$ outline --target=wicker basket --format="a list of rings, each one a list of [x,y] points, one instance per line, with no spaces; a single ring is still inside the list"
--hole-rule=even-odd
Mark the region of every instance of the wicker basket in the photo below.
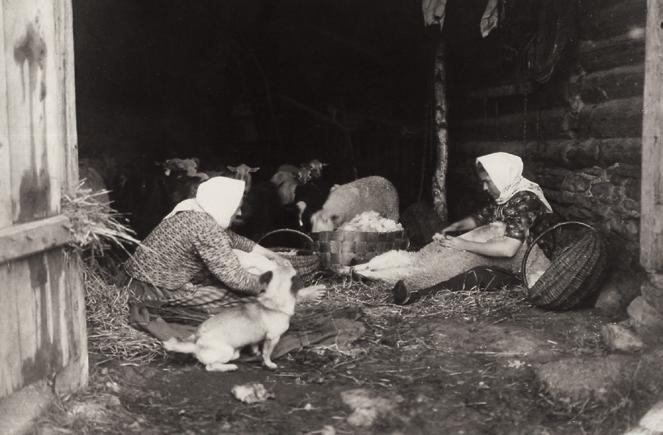
[[[335,230],[313,233],[314,249],[319,252],[322,269],[338,270],[346,266],[364,263],[376,256],[393,249],[408,249],[409,243],[404,230],[384,233]]]
[[[305,279],[309,277],[320,268],[320,259],[317,253],[314,249],[314,242],[312,238],[306,234],[296,230],[286,228],[272,231],[267,233],[260,238],[257,243],[283,255],[289,260],[301,278]],[[279,244],[299,245],[290,247],[284,246],[273,246],[272,241],[277,240]],[[296,242],[292,240],[285,242],[283,236],[294,237],[298,239]],[[304,244],[308,248],[299,248]]]
[[[524,256],[521,269],[522,273],[522,280],[528,291],[528,298],[530,302],[539,307],[552,310],[567,310],[575,308],[587,301],[597,291],[606,270],[607,256],[605,245],[600,233],[592,226],[582,222],[574,221],[566,221],[550,227],[533,240]],[[590,231],[585,231],[568,245],[556,251],[547,270],[531,287],[527,280],[527,262],[531,250],[546,234],[563,227],[567,227],[572,225],[579,225]]]

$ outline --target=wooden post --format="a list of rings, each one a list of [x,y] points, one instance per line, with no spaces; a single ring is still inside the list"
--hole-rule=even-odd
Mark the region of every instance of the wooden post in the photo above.
[[[663,15],[663,0],[647,0],[647,11],[644,100],[641,201],[640,260],[642,265],[648,273],[663,273],[663,177],[662,173],[663,163]]]
[[[448,219],[448,210],[446,190],[446,180],[448,165],[448,139],[447,116],[448,112],[446,88],[447,84],[446,75],[446,48],[444,42],[440,41],[437,45],[435,52],[434,65],[434,76],[433,80],[434,92],[434,127],[435,131],[434,140],[436,147],[435,171],[432,182],[433,206],[438,216],[446,223]]]
[[[663,0],[647,0],[647,15],[645,61],[644,106],[643,123],[640,240],[640,263],[648,274],[641,287],[641,294],[629,306],[627,310],[632,323],[640,335],[649,342],[663,342],[663,177],[661,173],[663,162],[662,144],[663,138],[663,53]]]

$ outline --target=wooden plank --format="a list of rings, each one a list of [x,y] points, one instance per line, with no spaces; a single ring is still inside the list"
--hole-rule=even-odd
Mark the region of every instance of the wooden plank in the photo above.
[[[79,180],[78,169],[78,142],[77,129],[76,106],[75,79],[75,60],[72,0],[63,0],[64,6],[64,12],[63,19],[65,23],[66,46],[64,51],[65,61],[65,130],[66,149],[65,159],[67,171],[66,185],[66,191],[72,193],[77,185]],[[87,351],[85,351],[85,368],[87,372]],[[87,349],[87,342],[84,338],[82,345]],[[80,269],[76,268],[75,272],[78,273]],[[83,382],[83,386],[88,382]],[[84,321],[82,326],[85,328]]]
[[[0,397],[4,397],[27,385],[45,378],[49,379],[73,363],[79,367],[78,375],[68,381],[71,385],[80,386],[87,381],[87,354],[84,313],[84,302],[79,274],[74,274],[75,280],[68,280],[67,275],[78,269],[77,265],[68,265],[63,249],[55,249],[0,266],[0,275],[8,285],[0,294],[1,307],[0,336],[4,341],[0,354],[3,358],[0,362]]]
[[[0,230],[0,264],[9,261],[31,255],[35,253],[61,246],[71,241],[72,236],[68,228],[69,220],[64,216],[56,216],[46,219],[13,226]]]
[[[58,65],[58,76],[61,105],[60,109],[64,113],[59,117],[62,123],[61,128],[63,132],[64,146],[64,153],[62,157],[63,191],[72,194],[78,183],[78,147],[75,99],[75,72],[73,36],[73,14],[71,0],[59,0],[55,1],[57,14],[55,23],[56,29],[57,44],[56,48],[59,60]]]
[[[7,104],[0,104],[0,228],[11,225],[12,221],[11,186],[9,139],[10,134],[8,121]],[[6,69],[6,60],[4,55],[0,55],[0,100],[7,99],[7,88],[5,71]],[[5,47],[4,33],[4,29],[0,29],[0,47]],[[3,8],[0,3],[0,23],[4,23],[3,16]]]
[[[57,70],[57,54],[55,50],[55,32],[53,3],[49,0],[26,0],[19,2],[3,0],[3,25],[5,40],[4,50],[7,93],[6,101],[10,134],[10,151],[13,221],[20,223],[55,215],[59,212],[59,201],[61,177],[59,161],[63,139],[58,116],[62,114],[59,110]]]
[[[42,261],[42,256],[38,254],[29,262],[22,260],[13,262],[7,285],[16,292],[16,302],[17,328],[14,332],[14,340],[18,341],[21,364],[21,387],[31,382],[37,381],[39,377],[31,366],[27,371],[23,370],[31,360],[34,361],[38,348],[37,333],[38,311],[36,306],[34,285],[32,281],[38,282],[46,279],[46,272],[39,269]]]
[[[63,359],[67,364],[64,370],[56,376],[55,390],[60,395],[70,393],[86,385],[88,381],[88,358],[87,335],[85,301],[84,288],[80,271],[81,263],[78,255],[65,253],[65,266],[63,280],[59,288],[69,293],[65,300],[69,300],[65,310],[61,310],[61,324],[65,324],[65,320],[69,320],[69,335],[70,339],[66,341],[67,345],[66,357],[63,349]]]
[[[663,6],[661,0],[648,0],[647,5],[646,47],[645,68],[643,133],[641,201],[640,244],[640,261],[645,270],[651,273],[661,273],[663,269],[663,177],[661,169],[663,165],[663,152],[662,148],[663,136],[663,80],[663,59],[660,55],[663,51],[663,29],[660,24],[663,20]]]
[[[7,396],[17,389],[22,385],[21,364],[21,358],[19,346],[19,342],[17,339],[18,321],[17,310],[17,290],[15,287],[8,285],[10,273],[13,267],[12,263],[0,264],[0,282],[4,283],[0,292],[0,343],[3,343],[0,347],[0,398]]]

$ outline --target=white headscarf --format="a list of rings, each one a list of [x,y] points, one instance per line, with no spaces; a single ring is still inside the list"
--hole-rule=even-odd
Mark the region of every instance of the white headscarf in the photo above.
[[[476,159],[476,164],[480,163],[500,193],[500,195],[496,200],[497,204],[501,204],[505,203],[518,192],[525,191],[529,191],[535,194],[539,198],[550,214],[552,212],[552,208],[546,199],[539,185],[527,179],[522,176],[523,166],[522,159],[518,156],[503,152],[497,152],[490,154],[481,156]]]
[[[224,177],[213,177],[199,185],[195,199],[188,199],[178,203],[175,207],[163,220],[167,219],[182,211],[196,211],[208,213],[223,229],[228,228],[232,217],[240,205],[243,197],[245,184],[245,181]]]

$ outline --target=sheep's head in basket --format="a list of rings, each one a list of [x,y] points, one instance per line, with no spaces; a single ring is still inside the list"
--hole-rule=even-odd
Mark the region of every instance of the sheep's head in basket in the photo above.
[[[335,214],[331,214],[323,209],[315,213],[311,216],[312,232],[333,231],[339,226],[340,222],[340,217]]]

